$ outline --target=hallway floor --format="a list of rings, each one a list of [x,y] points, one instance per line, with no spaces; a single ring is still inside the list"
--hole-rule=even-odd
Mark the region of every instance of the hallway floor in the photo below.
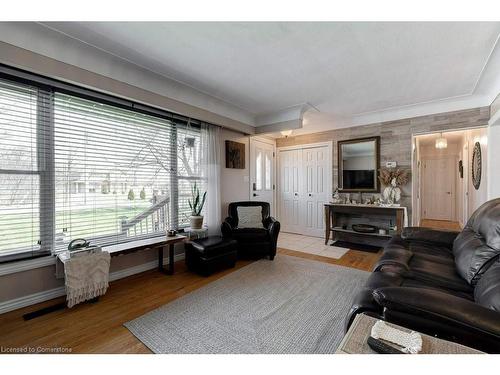
[[[313,237],[291,233],[281,232],[278,238],[278,247],[280,248],[302,252],[306,253],[335,259],[339,259],[350,250],[349,249],[335,246],[327,245],[324,244],[324,238],[317,237]]]

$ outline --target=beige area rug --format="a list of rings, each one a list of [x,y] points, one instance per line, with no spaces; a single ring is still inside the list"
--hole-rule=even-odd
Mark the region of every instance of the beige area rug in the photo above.
[[[134,335],[155,353],[334,353],[344,334],[344,320],[354,296],[363,286],[370,273],[364,271],[278,254],[274,261],[264,259],[250,264],[189,294],[125,324]]]

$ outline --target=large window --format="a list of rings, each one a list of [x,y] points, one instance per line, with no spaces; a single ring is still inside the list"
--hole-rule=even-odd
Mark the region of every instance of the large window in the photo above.
[[[0,254],[11,255],[21,252],[30,254],[39,250],[40,231],[39,220],[40,174],[39,151],[37,145],[40,136],[37,125],[37,90],[31,88],[0,81],[0,193]]]
[[[19,256],[30,256],[65,249],[71,239],[84,238],[98,244],[109,244],[163,234],[168,228],[180,228],[188,224],[189,213],[188,200],[193,183],[204,189],[206,185],[203,158],[204,149],[201,125],[197,122],[170,114],[157,116],[53,90],[0,80],[0,261]]]

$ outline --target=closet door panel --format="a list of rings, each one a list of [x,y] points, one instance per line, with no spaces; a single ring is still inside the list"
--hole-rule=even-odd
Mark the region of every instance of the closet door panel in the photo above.
[[[286,151],[279,151],[279,178],[280,184],[279,188],[280,198],[280,215],[279,219],[281,223],[283,231],[287,232],[300,233],[301,228],[300,215],[300,202],[299,198],[300,184],[300,175],[301,171],[299,155],[301,150],[288,150]]]

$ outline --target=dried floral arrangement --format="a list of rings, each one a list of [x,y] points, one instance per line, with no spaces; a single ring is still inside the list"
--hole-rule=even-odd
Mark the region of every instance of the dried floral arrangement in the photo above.
[[[410,174],[409,170],[398,169],[400,168],[395,169],[381,168],[380,170],[379,179],[382,184],[386,186],[390,186],[393,179],[395,178],[396,186],[400,186],[405,185],[409,182],[410,178]]]

